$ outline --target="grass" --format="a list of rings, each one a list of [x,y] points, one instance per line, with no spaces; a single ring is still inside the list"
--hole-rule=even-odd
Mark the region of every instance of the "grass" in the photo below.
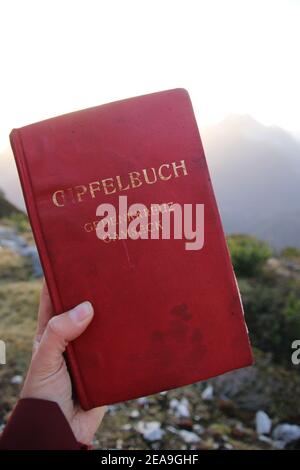
[[[31,262],[29,257],[23,257],[7,248],[0,246],[0,282],[12,280],[22,281],[28,280],[32,275],[32,267]]]
[[[1,282],[0,287],[0,338],[6,342],[6,358],[7,362],[5,366],[0,366],[0,388],[1,399],[0,420],[4,418],[16,402],[18,398],[20,390],[20,385],[11,383],[12,377],[16,375],[24,376],[30,360],[32,347],[32,342],[36,326],[36,319],[41,283],[39,279],[26,282],[22,281],[10,282]]]

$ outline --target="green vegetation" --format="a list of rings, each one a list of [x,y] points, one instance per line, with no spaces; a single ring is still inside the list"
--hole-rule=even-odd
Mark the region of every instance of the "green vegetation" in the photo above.
[[[292,367],[290,358],[291,344],[294,339],[300,338],[300,274],[292,270],[288,271],[283,260],[276,260],[275,268],[267,263],[273,253],[267,244],[247,235],[236,235],[228,238],[228,243],[231,253],[232,261],[237,275],[245,312],[246,319],[252,344],[263,351],[271,353],[274,361],[283,364],[288,367]],[[296,255],[298,250],[289,248],[286,253]]]
[[[32,276],[32,265],[30,259],[27,257],[23,257],[7,248],[0,247],[0,280],[1,282],[6,280],[23,281],[29,280]]]
[[[34,280],[23,282],[15,282],[11,280],[3,283],[1,278],[0,291],[0,338],[5,341],[7,354],[7,365],[0,367],[0,394],[1,398],[0,417],[0,422],[5,418],[17,401],[20,391],[20,385],[16,385],[11,382],[12,377],[18,375],[24,376],[30,360],[31,355],[33,338],[36,327],[36,318],[41,281],[39,280]]]
[[[28,218],[26,214],[15,206],[5,198],[4,192],[0,189],[0,217],[1,225],[9,226],[15,229],[19,232],[23,234],[30,234],[31,230]]]
[[[5,218],[1,221],[5,223],[7,223],[6,224],[16,228],[16,230],[22,234],[25,234],[31,231],[30,224],[28,218],[26,214],[22,212],[16,212],[18,213],[12,212],[9,217]]]
[[[281,253],[282,257],[289,259],[296,260],[300,261],[300,249],[293,247],[285,247],[287,248],[283,249]]]
[[[246,235],[233,235],[228,238],[228,244],[231,255],[233,265],[234,265],[237,276],[246,276],[251,277],[259,275],[261,272],[262,268],[267,260],[271,255],[271,250],[267,244],[253,237]]]

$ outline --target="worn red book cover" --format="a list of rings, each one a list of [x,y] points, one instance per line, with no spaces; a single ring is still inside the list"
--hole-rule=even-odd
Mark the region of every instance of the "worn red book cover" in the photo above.
[[[252,356],[240,298],[215,199],[204,153],[189,94],[185,89],[174,89],[123,100],[64,115],[13,130],[10,136],[29,216],[56,314],[63,312],[86,300],[92,301],[95,312],[94,320],[83,335],[67,346],[67,359],[80,403],[84,409],[140,397],[202,380],[252,363]],[[174,205],[202,205],[204,220],[201,249],[186,249],[186,240],[179,237],[151,237],[151,223],[152,205],[168,209]],[[143,215],[151,221],[146,225],[148,235],[132,238],[120,234],[120,228],[141,216],[139,211],[126,214],[122,222],[118,214],[120,199],[126,199],[128,205],[141,204],[148,208]],[[116,217],[106,218],[106,230],[115,229],[115,236],[99,238],[98,229],[106,214],[98,209],[103,203],[116,207]]]

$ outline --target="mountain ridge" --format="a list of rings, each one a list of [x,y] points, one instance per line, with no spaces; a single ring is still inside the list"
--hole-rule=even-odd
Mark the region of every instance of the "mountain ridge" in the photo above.
[[[214,186],[215,192],[226,233],[249,233],[267,241],[274,247],[280,249],[286,246],[293,246],[300,247],[300,143],[286,131],[276,126],[264,126],[248,115],[241,116],[232,115],[215,125],[202,132],[203,143]]]

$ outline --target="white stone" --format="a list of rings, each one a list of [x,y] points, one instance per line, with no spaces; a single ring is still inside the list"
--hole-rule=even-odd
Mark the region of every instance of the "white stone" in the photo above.
[[[283,423],[276,426],[273,432],[272,436],[275,441],[279,441],[285,444],[291,442],[300,438],[300,426],[296,425],[292,425],[287,423]],[[280,446],[279,442],[278,442],[278,446]]]
[[[132,426],[131,425],[127,423],[128,424],[124,424],[121,428],[122,430],[127,431],[131,430],[132,428]]]
[[[137,402],[138,404],[143,406],[148,404],[148,398],[146,397],[141,397],[137,399]]]
[[[208,401],[212,400],[213,398],[213,392],[214,394],[213,386],[211,385],[207,385],[207,386],[202,393],[201,397],[202,397],[203,400]]]
[[[177,432],[179,433],[178,434],[182,439],[185,443],[189,444],[193,444],[197,443],[201,440],[199,436],[195,433],[190,431],[185,430],[181,430]]]
[[[11,380],[11,384],[21,384],[23,381],[23,377],[20,375],[16,375],[12,377]]]
[[[269,417],[264,411],[260,410],[256,413],[255,420],[256,426],[256,430],[257,434],[261,435],[262,434],[269,434],[271,430],[272,425],[272,421]]]
[[[193,424],[193,429],[196,433],[197,431],[197,434],[202,434],[206,431],[205,430],[203,426],[199,424],[195,424],[194,426]]]
[[[160,440],[163,436],[165,432],[161,429],[161,425],[160,423],[156,421],[146,422],[140,421],[137,425],[136,430],[141,433],[146,440],[151,441],[156,441]]]
[[[174,411],[175,416],[181,418],[186,418],[190,417],[189,404],[188,400],[186,398],[182,398],[180,401],[176,399],[172,399],[169,404],[171,410]]]

